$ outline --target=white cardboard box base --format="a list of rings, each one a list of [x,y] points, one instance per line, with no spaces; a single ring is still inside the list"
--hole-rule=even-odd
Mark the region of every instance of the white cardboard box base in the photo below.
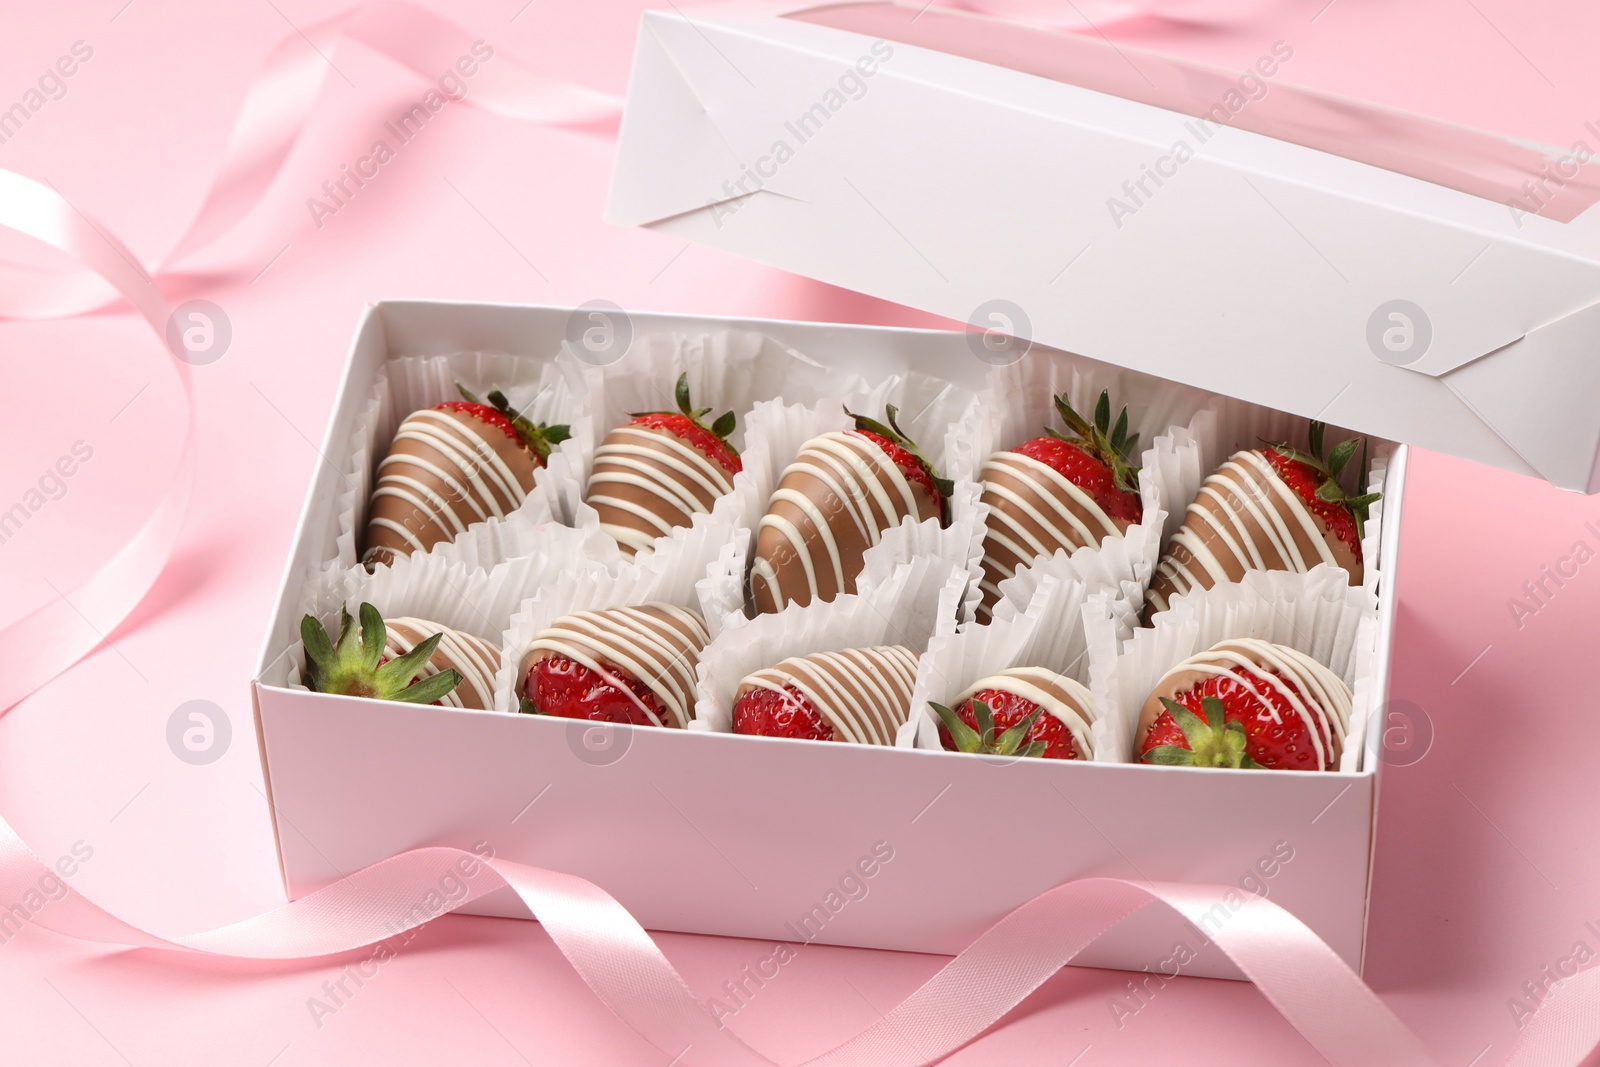
[[[296,607],[304,578],[328,556],[333,537],[329,507],[350,424],[384,358],[484,349],[552,357],[565,333],[568,310],[403,302],[378,305],[363,319],[291,559],[255,689],[258,733],[285,884],[292,899],[390,855],[425,845],[491,846],[496,855],[585,877],[610,892],[649,929],[943,953],[955,953],[1012,908],[1061,881],[1093,875],[1264,888],[1358,969],[1362,961],[1376,804],[1379,729],[1370,729],[1362,773],[1273,774],[1028,761],[1005,766],[953,754],[625,728],[584,743],[591,724],[332,697],[283,689],[284,654],[297,631]],[[983,369],[960,334],[776,322],[747,322],[804,353],[872,375],[913,368],[978,384]],[[1237,978],[1240,974],[1181,921],[1149,910],[1135,915],[1082,956],[1083,965],[1155,970],[1183,944],[1197,956],[1182,973]],[[1376,694],[1385,695],[1405,453],[1401,448],[1392,461],[1386,503]],[[636,332],[724,327],[729,320],[635,314]],[[474,910],[499,915],[527,914],[504,890]]]

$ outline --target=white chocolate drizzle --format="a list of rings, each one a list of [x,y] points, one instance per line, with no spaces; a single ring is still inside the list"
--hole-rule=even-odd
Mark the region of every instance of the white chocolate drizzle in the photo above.
[[[732,490],[732,476],[722,464],[707,456],[689,442],[664,429],[626,424],[610,431],[596,452],[592,472],[586,487],[586,501],[601,514],[601,529],[614,538],[627,556],[650,547],[655,540],[675,528],[691,525],[695,514],[709,512],[717,499]]]
[[[504,516],[523,502],[528,492],[485,434],[502,434],[503,430],[471,417],[431,408],[414,412],[402,421],[386,457],[379,463],[372,501],[391,496],[409,505],[411,514],[423,522],[402,522],[380,514],[369,517],[369,530],[382,527],[400,536],[410,552],[425,551],[431,544],[417,535],[430,523],[451,540],[473,523]],[[451,495],[447,498],[429,483],[429,478],[443,484]],[[424,451],[395,448],[405,442]]]
[[[861,561],[859,553],[842,551],[836,526],[853,527],[859,535],[862,551],[880,542],[885,531],[899,524],[903,517],[919,515],[917,490],[892,460],[874,441],[854,431],[832,431],[809,440],[785,469],[757,529],[758,549],[763,531],[773,531],[800,562],[806,581],[805,604],[819,597],[821,568],[826,568],[833,576],[833,588],[841,593],[852,592]],[[764,586],[777,610],[796,597],[797,590],[786,590],[768,553],[757,553],[752,565],[751,587]],[[774,505],[783,500],[803,513],[799,523],[773,511]],[[803,490],[807,480],[819,481],[827,493],[821,500]],[[823,558],[819,559],[812,552],[812,544],[821,544]]]
[[[1340,564],[1316,517],[1259,450],[1239,451],[1203,482],[1196,499],[1188,505],[1183,525],[1174,536],[1156,574],[1171,583],[1174,595],[1238,579],[1249,570],[1308,571],[1322,563]],[[1150,598],[1156,611],[1169,606],[1161,591],[1152,589]],[[1209,532],[1219,543],[1210,545],[1201,532]]]
[[[500,649],[474,635],[449,628],[423,619],[402,617],[386,620],[386,653],[391,658],[402,656],[435,633],[443,635],[433,655],[417,675],[419,679],[433,676],[445,669],[454,668],[462,674],[462,681],[439,701],[442,706],[486,710],[493,707],[494,680],[500,664]]]
[[[742,679],[738,691],[761,688],[782,692],[786,686],[795,686],[831,726],[838,740],[877,745],[893,745],[896,732],[909,716],[911,695],[919,656],[904,646],[880,646],[791,657]]]
[[[982,502],[990,507],[984,546],[982,593],[979,621],[985,621],[1000,598],[999,583],[1014,576],[1018,567],[1053,555],[1058,550],[1098,545],[1104,538],[1120,534],[1119,526],[1090,494],[1047,464],[1021,453],[1005,450],[990,456],[981,467]]]
[[[581,612],[559,618],[535,637],[524,657],[523,672],[544,653],[564,656],[598,673],[628,698],[656,725],[685,727],[691,718],[694,704],[698,656],[709,638],[700,614],[666,603],[654,602],[636,606]],[[670,717],[666,723],[617,675],[618,671],[643,684],[658,698]]]

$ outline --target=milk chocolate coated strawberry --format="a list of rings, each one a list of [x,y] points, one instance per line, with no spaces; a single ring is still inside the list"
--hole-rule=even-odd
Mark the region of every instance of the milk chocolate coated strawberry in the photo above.
[[[446,402],[406,416],[377,469],[377,480],[369,503],[363,561],[371,567],[455,539],[473,523],[506,516],[518,508],[534,485],[534,471],[544,465],[553,447],[570,436],[567,425],[540,426],[516,413],[500,390],[491,390],[486,404],[458,384],[463,400]]]
[[[709,512],[718,498],[732,490],[732,479],[742,468],[740,457],[727,438],[736,428],[736,415],[730,410],[708,425],[702,420],[712,409],[692,407],[686,373],[677,380],[675,395],[678,411],[634,414],[629,423],[609,431],[596,453],[585,499],[598,512],[602,529],[614,538],[626,556],[649,548],[657,538],[692,523],[695,514]]]
[[[887,425],[856,414],[854,430],[829,432],[809,440],[781,476],[758,528],[749,589],[758,612],[775,612],[788,605],[831,601],[841,594],[854,592],[865,552],[905,518],[947,520],[947,501],[953,483],[939,477],[911,440],[896,425],[897,409],[886,407]]]

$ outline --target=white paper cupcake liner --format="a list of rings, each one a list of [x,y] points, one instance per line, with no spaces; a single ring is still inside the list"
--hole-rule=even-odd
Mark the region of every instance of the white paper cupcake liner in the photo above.
[[[491,389],[500,388],[511,404],[535,422],[571,425],[573,437],[554,449],[545,467],[535,471],[534,487],[516,513],[534,525],[558,517],[564,484],[575,464],[580,467],[592,433],[587,410],[587,386],[574,360],[544,360],[501,353],[468,352],[442,356],[401,358],[388,361],[378,373],[373,392],[359,414],[351,432],[347,464],[342,468],[343,488],[335,502],[336,556],[324,568],[337,571],[356,565],[377,464],[388,448],[402,420],[412,412],[462,398],[456,387],[458,382],[482,397]]]
[[[1132,745],[1140,710],[1160,679],[1180,662],[1227,639],[1256,638],[1296,648],[1327,666],[1352,687],[1353,703],[1339,771],[1359,771],[1367,722],[1375,696],[1376,602],[1369,591],[1349,585],[1346,573],[1328,564],[1306,573],[1279,571],[1249,572],[1241,583],[1226,583],[1174,597],[1171,608],[1154,616],[1152,627],[1135,631],[1110,669],[1092,680],[1097,706],[1104,709],[1118,731],[1116,750],[1124,762],[1133,760]]]
[[[313,577],[302,594],[302,612],[314,616],[331,633],[337,633],[341,607],[355,617],[362,603],[372,603],[386,620],[409,616],[478,637],[498,650],[511,615],[524,598],[524,585],[547,582],[554,574],[601,568],[587,559],[579,532],[547,523],[549,535],[535,553],[489,571],[427,553],[398,558],[369,572],[359,565],[337,572],[327,571]],[[304,650],[297,640],[288,651],[285,683],[290,688],[303,690]],[[489,710],[509,710],[503,704],[493,703]]]
[[[341,606],[354,615],[362,602],[372,603],[385,618],[405,616],[420,618],[483,638],[498,649],[514,614],[534,593],[563,575],[604,570],[593,558],[592,538],[601,536],[550,523],[535,526],[512,521],[506,525],[528,539],[513,558],[484,567],[473,561],[449,558],[438,552],[402,556],[369,572],[359,564],[340,571],[325,571],[311,577],[301,595],[300,612],[315,616],[335,633]],[[299,688],[304,653],[297,641],[291,650],[291,687]]]
[[[793,656],[897,643],[922,654],[936,636],[954,632],[957,611],[968,581],[965,571],[946,560],[927,557],[895,566],[880,582],[876,573],[864,593],[843,595],[830,602],[790,607],[778,613],[732,622],[716,635],[701,656],[699,666],[699,699],[690,729],[723,732],[732,731],[732,703],[740,682],[748,675]]]
[[[503,652],[501,671],[496,680],[496,707],[508,709],[517,708],[516,686],[526,672],[527,649],[537,635],[562,616],[578,612],[661,601],[705,614],[696,589],[735,531],[718,522],[700,522],[672,549],[648,553],[615,572],[600,566],[545,569],[529,575],[526,581],[529,595],[511,617],[500,639]],[[520,562],[513,559],[498,566],[497,571],[515,572]],[[707,628],[714,638],[718,628],[718,620],[706,616]],[[593,531],[572,531],[583,538],[606,535]]]
[[[608,431],[627,422],[634,412],[676,410],[675,386],[680,375],[687,374],[692,402],[698,407],[712,407],[712,418],[731,409],[738,417],[730,442],[740,451],[744,469],[733,478],[733,490],[716,501],[711,513],[719,523],[754,526],[772,488],[761,480],[765,464],[753,462],[749,452],[760,447],[757,409],[776,403],[814,404],[825,397],[840,396],[865,387],[860,378],[824,366],[765,335],[748,330],[728,329],[690,334],[664,333],[637,337],[618,363],[585,371],[593,418],[582,469],[563,482],[562,515],[575,526],[599,526],[598,514],[582,500],[595,453]],[[655,543],[684,536],[681,528]],[[625,559],[617,550],[612,566]]]
[[[981,572],[982,527],[967,446],[978,406],[975,394],[943,380],[911,372],[839,397],[828,397],[810,405],[773,402],[758,405],[752,414],[744,462],[750,490],[741,506],[754,508],[741,514],[749,533],[744,544],[722,557],[721,566],[710,578],[703,594],[707,607],[720,615],[755,614],[747,596],[746,576],[753,552],[755,531],[782,473],[808,440],[825,433],[854,428],[844,409],[881,420],[889,403],[898,407],[898,423],[940,473],[956,482],[949,502],[950,522],[947,527],[932,519],[918,523],[907,517],[864,555],[885,568],[923,556],[942,558],[970,574],[975,588],[964,600],[962,615],[969,618],[977,600],[976,581]]]
[[[971,449],[977,470],[992,453],[1014,448],[1051,428],[1062,429],[1053,398],[1064,392],[1076,410],[1091,421],[1101,391],[1110,390],[1114,419],[1126,404],[1130,416],[1129,432],[1138,434],[1141,445],[1139,487],[1144,515],[1121,535],[1071,552],[1070,561],[1053,563],[1050,573],[1083,580],[1092,592],[1103,588],[1138,604],[1158,562],[1164,540],[1177,527],[1173,517],[1196,494],[1205,471],[1199,436],[1209,431],[1216,421],[1215,401],[1193,388],[1040,348],[1017,363],[993,369],[976,423]],[[1032,585],[1023,573],[1041,564],[1024,564],[1013,578],[999,584],[1002,596],[1016,596]],[[988,506],[982,506],[982,521],[987,522]]]
[[[1131,633],[1134,615],[1124,602],[1114,610],[1112,597],[1104,591],[1091,594],[1081,581],[1046,576],[1032,592],[1025,609],[1011,599],[997,603],[991,623],[968,626],[958,633],[935,635],[921,661],[912,700],[913,715],[897,738],[897,746],[941,750],[937,721],[929,706],[930,701],[952,706],[957,698],[979,680],[1012,667],[1044,667],[1090,686],[1094,674],[1111,669],[1122,641]],[[1096,760],[1115,761],[1118,733],[1101,708],[1095,707],[1092,734]]]

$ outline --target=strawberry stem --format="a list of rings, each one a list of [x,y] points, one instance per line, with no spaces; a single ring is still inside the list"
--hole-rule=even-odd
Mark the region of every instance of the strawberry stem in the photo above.
[[[709,407],[693,408],[686,371],[680,375],[675,385],[674,396],[678,408],[676,412],[667,411],[629,412],[630,418],[637,419],[652,415],[681,415],[688,419],[692,425],[713,435],[731,455],[737,457],[739,453],[728,440],[737,425],[737,417],[733,409],[724,413],[708,425],[703,418],[713,410]]]
[[[1124,405],[1113,427],[1111,423],[1109,390],[1103,390],[1097,401],[1092,424],[1075,410],[1064,393],[1053,398],[1056,410],[1070,431],[1070,436],[1047,427],[1045,434],[1077,446],[1104,464],[1112,471],[1115,485],[1123,492],[1137,493],[1140,467],[1132,462],[1140,434],[1128,435],[1128,409]]]
[[[565,424],[548,425],[534,423],[512,407],[503,393],[497,388],[489,391],[486,396],[488,405],[505,417],[511,424],[521,442],[543,460],[547,460],[555,446],[571,437],[570,427]],[[484,402],[458,382],[458,392],[468,403],[479,404]]]
[[[972,707],[977,729],[970,726],[948,707],[930,700],[930,705],[949,733],[957,750],[964,753],[1041,758],[1048,746],[1042,741],[1025,741],[1044,709],[1038,706],[1025,718],[997,736],[992,710],[984,700],[973,699]]]
[[[1226,768],[1259,769],[1261,765],[1246,754],[1247,737],[1240,722],[1225,722],[1225,710],[1220,698],[1207,696],[1200,701],[1206,719],[1201,718],[1175,701],[1161,697],[1161,704],[1182,732],[1189,747],[1170,745],[1157,746],[1144,753],[1143,760],[1157,765]]]
[[[1351,438],[1335,446],[1331,453],[1324,454],[1326,424],[1312,419],[1308,432],[1309,453],[1297,450],[1285,442],[1268,442],[1270,448],[1277,453],[1311,468],[1324,477],[1315,492],[1317,500],[1340,506],[1349,512],[1354,522],[1358,540],[1364,538],[1370,505],[1381,498],[1381,493],[1365,493],[1369,478],[1368,441],[1364,438]],[[1358,495],[1350,495],[1341,484],[1341,477],[1360,446],[1361,460],[1358,469]]]
[[[854,414],[844,407],[845,414],[853,420],[857,430],[881,436],[912,455],[927,473],[940,497],[942,508],[954,490],[954,480],[941,477],[931,463],[922,453],[914,441],[899,428],[896,421],[898,410],[895,405],[886,405],[885,409],[888,425],[866,416]]]
[[[361,603],[359,632],[347,610],[341,607],[338,638],[334,641],[313,614],[304,615],[300,626],[305,659],[304,684],[316,692],[427,704],[437,701],[461,683],[463,675],[451,668],[414,682],[436,650],[444,633],[435,633],[401,656],[382,662],[387,646],[387,630],[380,614],[372,604]]]

